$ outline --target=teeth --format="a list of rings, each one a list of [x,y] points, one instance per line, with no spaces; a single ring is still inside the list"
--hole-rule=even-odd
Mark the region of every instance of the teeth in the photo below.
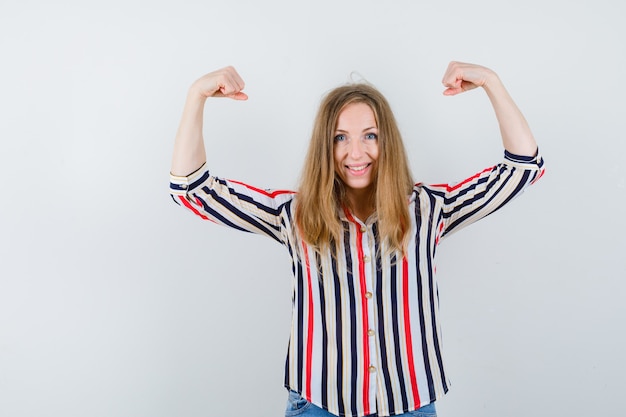
[[[366,165],[357,166],[353,166],[349,167],[350,170],[357,171],[361,171],[365,169],[368,165],[369,164],[364,164]]]

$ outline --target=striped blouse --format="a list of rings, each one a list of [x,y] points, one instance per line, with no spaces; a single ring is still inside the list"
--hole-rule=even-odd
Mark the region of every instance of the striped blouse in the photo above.
[[[542,176],[544,163],[541,157],[524,157],[505,152],[504,161],[454,185],[443,184],[431,185],[416,184],[408,200],[408,207],[412,214],[411,239],[406,257],[398,253],[386,255],[381,245],[376,214],[363,222],[347,211],[340,214],[344,230],[343,239],[321,254],[294,236],[294,204],[297,194],[291,191],[262,190],[243,183],[212,176],[204,167],[186,177],[171,176],[170,192],[174,201],[204,219],[243,231],[265,235],[283,244],[292,260],[293,286],[293,315],[285,369],[285,386],[299,393],[309,401],[337,416],[395,415],[417,409],[442,397],[448,390],[449,384],[443,363],[434,259],[440,239],[497,210]],[[342,256],[330,256],[331,249]]]

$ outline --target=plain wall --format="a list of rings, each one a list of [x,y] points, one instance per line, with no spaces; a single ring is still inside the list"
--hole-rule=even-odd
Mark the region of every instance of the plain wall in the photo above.
[[[286,395],[282,383],[290,320],[290,268],[284,249],[272,241],[209,224],[174,206],[168,194],[168,174],[173,142],[188,86],[203,73],[233,64],[245,79],[249,102],[212,99],[207,105],[205,129],[209,166],[218,174],[266,188],[293,188],[296,184],[317,105],[324,92],[344,82],[354,69],[388,96],[404,135],[416,179],[425,182],[455,182],[503,158],[496,119],[483,90],[444,98],[441,77],[450,60],[475,62],[495,69],[530,122],[548,170],[540,182],[500,212],[450,237],[440,246],[438,263],[445,357],[452,383],[451,392],[437,404],[440,416],[548,416],[618,415],[623,413],[626,269],[624,208],[626,200],[624,73],[626,68],[622,3],[616,0],[503,2],[494,0],[460,1],[176,1],[3,1],[0,5],[0,166],[3,182],[0,216],[0,417],[282,416]]]

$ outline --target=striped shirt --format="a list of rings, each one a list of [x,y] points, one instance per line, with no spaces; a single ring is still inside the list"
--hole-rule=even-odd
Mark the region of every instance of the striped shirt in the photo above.
[[[342,240],[333,244],[327,252],[320,253],[297,238],[294,232],[294,204],[297,194],[291,191],[262,190],[243,183],[213,176],[204,167],[186,177],[171,176],[170,191],[174,201],[204,219],[239,230],[268,236],[285,246],[292,260],[293,286],[293,316],[285,370],[285,386],[299,393],[309,401],[338,416],[395,415],[417,409],[440,398],[448,391],[449,385],[442,356],[437,285],[434,258],[441,239],[500,208],[541,177],[544,171],[542,158],[517,156],[505,151],[504,161],[454,185],[442,184],[432,185],[416,184],[408,200],[411,217],[411,240],[405,258],[399,253],[388,253],[382,248],[376,214],[363,222],[347,211],[340,213],[344,231]]]

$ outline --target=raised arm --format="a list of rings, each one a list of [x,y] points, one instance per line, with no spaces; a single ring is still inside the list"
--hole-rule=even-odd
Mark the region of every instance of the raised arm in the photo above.
[[[178,176],[185,176],[196,170],[206,162],[206,154],[203,137],[203,117],[205,100],[209,97],[226,97],[237,100],[245,100],[249,97],[242,91],[245,85],[242,79],[233,67],[227,67],[207,74],[195,81],[189,89],[180,124],[176,136],[172,160],[171,173]]]
[[[445,87],[444,95],[452,96],[481,86],[486,92],[495,111],[502,137],[504,148],[512,154],[524,156],[534,156],[537,151],[537,145],[526,120],[495,72],[485,67],[473,64],[457,62],[450,62],[442,81]]]

